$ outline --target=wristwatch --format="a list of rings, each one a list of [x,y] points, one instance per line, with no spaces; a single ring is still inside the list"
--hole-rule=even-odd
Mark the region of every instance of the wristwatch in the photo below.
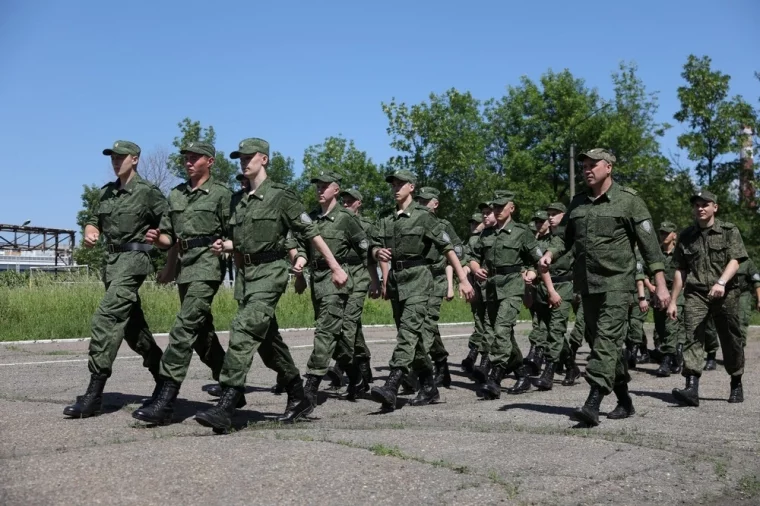
[[[721,279],[720,278],[717,282],[718,285],[723,286],[725,287],[726,285],[726,281],[725,281]]]
[[[639,296],[638,299],[640,301],[645,301],[646,299],[646,297],[644,296]]]

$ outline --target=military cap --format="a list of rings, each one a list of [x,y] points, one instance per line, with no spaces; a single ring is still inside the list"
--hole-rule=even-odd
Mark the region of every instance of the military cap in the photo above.
[[[491,206],[503,206],[510,202],[513,202],[515,198],[515,194],[513,192],[506,190],[498,190],[494,192],[494,196],[491,202]]]
[[[563,203],[559,202],[554,202],[550,204],[544,209],[547,211],[551,210],[558,211],[562,213],[566,213],[566,207]]]
[[[245,177],[244,174],[240,173],[235,176],[235,178],[236,180],[241,181],[246,178]]]
[[[604,160],[611,164],[615,163],[616,159],[615,155],[608,150],[603,148],[594,148],[579,155],[577,160],[581,161],[586,158],[594,160]]]
[[[241,155],[252,155],[257,153],[261,153],[269,156],[270,148],[268,141],[258,138],[248,138],[240,141],[238,150],[230,153],[230,158],[237,159],[241,157]]]
[[[483,219],[483,217],[481,213],[473,213],[468,221],[471,223],[482,223]]]
[[[199,141],[194,141],[189,143],[184,147],[180,150],[180,154],[194,153],[211,157],[215,157],[215,147],[210,143]]]
[[[337,173],[333,171],[327,170],[322,170],[312,177],[310,181],[312,183],[322,182],[329,183],[339,183],[342,181],[342,177]]]
[[[659,231],[669,233],[678,231],[677,230],[677,228],[675,224],[671,222],[667,221],[664,221],[660,224]]]
[[[132,155],[139,156],[141,152],[140,147],[136,144],[129,141],[119,140],[114,143],[112,148],[107,148],[102,151],[103,155],[109,156],[113,154],[126,155]]]
[[[484,202],[480,202],[477,207],[481,212],[486,208],[490,208],[493,206],[493,202],[489,201],[482,201]]]
[[[430,200],[433,199],[439,199],[440,191],[436,188],[427,186],[421,188],[418,193],[416,197],[420,199]]]
[[[548,214],[543,210],[536,210],[533,215],[532,220],[537,221],[546,221],[548,218]]]
[[[392,182],[393,179],[397,179],[401,181],[416,184],[417,179],[415,175],[410,171],[405,169],[401,169],[393,172],[389,174],[385,177],[386,182]]]
[[[700,199],[704,200],[708,202],[718,203],[717,196],[713,193],[709,191],[705,190],[701,190],[692,195],[690,199],[690,203],[694,203],[695,200]]]
[[[347,195],[359,201],[363,201],[363,199],[362,195],[358,190],[354,189],[345,189],[340,192],[340,196],[343,197]]]
[[[534,221],[532,221],[528,223],[528,228],[533,232],[537,232],[538,228],[536,225]]]

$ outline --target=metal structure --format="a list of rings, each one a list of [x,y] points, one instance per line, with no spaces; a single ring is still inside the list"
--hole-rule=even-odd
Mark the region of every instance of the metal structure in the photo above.
[[[75,244],[75,231],[71,230],[16,225],[0,224],[0,260],[15,261],[30,265],[37,264],[30,255],[26,255],[22,252],[45,252],[52,255],[52,264],[47,261],[43,263],[53,267],[74,265],[73,252]]]

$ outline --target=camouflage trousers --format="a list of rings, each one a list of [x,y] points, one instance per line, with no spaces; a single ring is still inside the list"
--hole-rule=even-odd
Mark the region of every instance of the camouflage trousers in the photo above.
[[[677,319],[673,320],[668,317],[667,312],[663,310],[655,309],[653,313],[654,322],[656,337],[654,344],[663,354],[672,355],[676,354],[676,346],[679,344],[685,344],[685,333],[683,323],[684,304],[677,304]]]
[[[350,337],[343,332],[344,324],[344,316],[349,296],[340,294],[333,294],[318,298],[312,297],[315,315],[314,347],[307,364],[307,374],[323,377],[327,373],[331,357],[336,356],[337,363],[343,368],[350,366],[353,361],[354,348],[353,347],[355,334]]]
[[[476,349],[483,353],[487,352],[488,344],[492,341],[492,337],[488,337],[486,333],[490,333],[490,328],[487,317],[487,307],[485,299],[485,290],[481,288],[478,284],[473,282],[472,285],[475,291],[475,297],[470,304],[474,323],[474,329],[469,339],[468,346],[472,349]]]
[[[390,369],[400,369],[405,375],[411,371],[432,373],[434,367],[429,355],[433,335],[425,330],[425,322],[428,309],[427,308],[429,297],[424,295],[410,297],[402,301],[391,299],[394,320],[397,330],[397,343],[389,364]]]
[[[499,366],[506,369],[511,369],[519,366],[523,360],[523,356],[516,341],[514,333],[514,327],[522,305],[522,299],[520,296],[510,297],[499,300],[488,300],[487,309],[489,321],[493,334],[493,341],[490,347],[490,359],[493,366]]]
[[[164,352],[161,362],[159,373],[161,377],[180,383],[184,381],[192,358],[193,350],[198,354],[202,362],[210,368],[214,379],[218,381],[224,359],[225,352],[220,343],[215,331],[211,306],[221,282],[209,281],[195,281],[178,285],[181,304],[180,311],[170,332],[168,346]]]
[[[152,335],[144,316],[138,291],[147,276],[125,276],[108,281],[105,285],[106,292],[94,314],[91,323],[91,337],[89,348],[88,369],[93,374],[103,374],[109,377],[112,373],[112,367],[122,341],[126,341],[129,347],[143,358],[143,366],[149,369],[153,376],[157,377],[162,354]]]
[[[754,309],[754,298],[752,292],[742,292],[739,297],[740,317],[742,342],[742,346],[746,347],[747,334],[752,312]],[[704,348],[707,353],[713,353],[717,352],[720,346],[719,341],[714,322],[709,318],[705,333],[705,344]]]
[[[628,328],[625,343],[628,345],[640,345],[642,350],[646,350],[648,346],[647,336],[644,330],[644,325],[648,312],[643,313],[641,312],[637,303],[632,303],[629,308],[628,319]]]
[[[362,327],[362,316],[367,292],[362,290],[358,291],[354,290],[349,296],[344,313],[343,333],[348,337],[353,336],[353,355],[354,359],[371,359],[371,353],[366,343]],[[339,361],[339,357],[335,356],[336,361]]]
[[[432,336],[430,351],[431,359],[435,362],[446,362],[449,354],[442,341],[438,324],[440,319],[440,313],[442,304],[448,288],[448,283],[444,273],[443,277],[439,275],[434,278],[434,289],[433,294],[428,301],[428,310],[425,323],[425,332],[430,333]]]
[[[553,363],[559,362],[561,353],[565,342],[565,336],[567,332],[567,324],[571,307],[572,294],[572,282],[562,282],[554,286],[563,300],[558,308],[549,308],[547,295],[544,290],[538,291],[538,295],[534,300],[533,307],[534,311],[533,326],[529,338],[532,344],[543,349],[548,360]]]
[[[598,387],[604,395],[610,394],[614,386],[627,383],[630,379],[627,369],[627,362],[623,357],[623,346],[627,332],[629,311],[632,300],[631,292],[611,291],[605,293],[584,295],[582,301],[585,319],[585,334],[591,338],[592,345],[586,369],[586,380],[590,385]]]
[[[581,347],[585,338],[590,347],[591,343],[591,336],[586,334],[584,313],[582,301],[579,301],[578,306],[574,305],[575,315],[575,320],[573,329],[567,339],[568,343],[571,348],[577,349]]]
[[[686,333],[686,343],[684,349],[684,361],[683,376],[701,376],[703,366],[705,359],[705,330],[710,317],[713,319],[723,353],[725,370],[731,375],[742,375],[744,370],[744,349],[742,345],[740,309],[739,304],[740,295],[738,290],[727,290],[725,296],[719,299],[710,300],[704,292],[687,292],[685,296],[684,321]]]

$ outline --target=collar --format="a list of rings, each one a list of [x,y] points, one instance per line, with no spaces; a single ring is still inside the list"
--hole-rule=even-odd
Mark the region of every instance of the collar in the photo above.
[[[619,185],[613,181],[611,185],[606,192],[602,194],[595,198],[590,194],[592,193],[587,193],[587,199],[592,203],[604,201],[611,201],[615,199],[619,194],[621,190]]]
[[[502,232],[511,233],[513,228],[514,222],[511,218],[501,227],[495,228],[497,227],[493,227],[496,234],[498,234]]]
[[[263,200],[267,192],[272,184],[270,179],[266,178],[256,190],[252,193],[247,193],[248,200],[255,198],[260,201]]]
[[[124,192],[132,194],[137,183],[143,179],[139,175],[136,171],[135,174],[125,186],[121,188],[120,181],[118,178],[114,183],[115,188],[117,192]]]
[[[213,183],[212,178],[208,178],[201,186],[193,190],[190,185],[191,185],[190,181],[187,182],[185,188],[185,193],[193,194],[197,191],[203,192],[207,195],[210,191],[211,186]]]
[[[339,206],[336,202],[336,205],[329,211],[325,214],[320,214],[322,213],[317,214],[317,219],[320,220],[328,220],[332,222],[334,222],[336,218],[335,215],[338,211]]]

